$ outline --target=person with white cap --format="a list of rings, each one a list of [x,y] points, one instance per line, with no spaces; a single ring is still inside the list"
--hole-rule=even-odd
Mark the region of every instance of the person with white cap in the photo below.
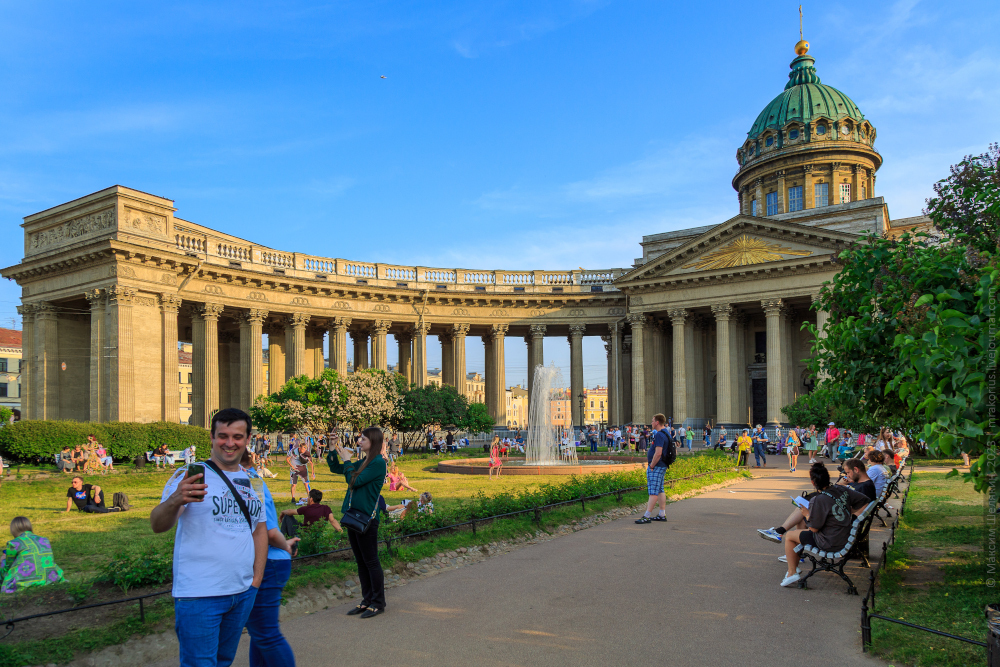
[[[836,449],[839,444],[840,434],[833,421],[828,423],[828,427],[826,430],[825,455],[833,460]]]

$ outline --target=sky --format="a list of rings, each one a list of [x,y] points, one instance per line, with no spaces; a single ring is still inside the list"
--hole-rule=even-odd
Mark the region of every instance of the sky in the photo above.
[[[760,110],[783,90],[799,29],[797,2],[684,3],[671,0],[485,2],[261,2],[0,2],[0,221],[9,241],[0,248],[2,266],[17,264],[23,255],[22,217],[117,183],[172,199],[182,218],[268,246],[332,257],[410,265],[494,269],[626,268],[639,256],[642,235],[722,222],[737,213],[735,153]],[[950,3],[908,0],[892,3],[803,2],[804,29],[822,81],[847,93],[878,130],[876,145],[884,159],[875,188],[895,218],[917,215],[950,165],[1000,139],[995,113],[1000,106],[1000,5],[993,0]],[[587,386],[605,382],[606,360],[600,338],[586,337],[585,371]],[[0,284],[0,326],[16,326],[20,290],[13,282]],[[523,341],[507,341],[507,383],[523,382],[527,364]],[[549,337],[544,357],[569,372],[567,341]],[[469,339],[468,370],[484,370],[482,345]],[[440,366],[440,347],[429,343],[429,365]]]

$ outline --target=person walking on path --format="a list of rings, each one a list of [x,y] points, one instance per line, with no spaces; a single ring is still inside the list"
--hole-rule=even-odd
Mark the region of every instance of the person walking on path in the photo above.
[[[356,562],[363,596],[360,604],[350,611],[348,615],[360,614],[362,618],[374,617],[384,612],[386,607],[384,576],[378,554],[378,530],[379,520],[377,515],[378,501],[386,476],[386,462],[382,456],[383,444],[383,433],[378,427],[369,427],[363,431],[358,441],[359,447],[364,456],[358,463],[350,461],[354,453],[340,446],[336,452],[327,453],[327,461],[332,473],[345,475],[348,487],[342,506],[342,512],[346,514],[352,508],[371,518],[364,532],[358,532],[346,524],[349,540]]]
[[[816,453],[819,449],[818,436],[815,425],[812,425],[806,432],[803,441],[806,451],[809,456],[809,463],[811,464],[816,463]]]
[[[652,521],[667,521],[665,516],[666,502],[666,495],[664,491],[664,482],[665,472],[676,456],[676,450],[665,427],[667,418],[661,414],[655,414],[652,419],[652,425],[654,430],[652,446],[647,451],[647,482],[649,498],[645,514],[634,523],[641,524],[646,524]],[[658,502],[660,508],[657,517],[652,517],[652,510]]]
[[[249,454],[242,459],[242,464],[251,479],[260,480],[255,486],[260,486],[263,495],[268,543],[267,558],[262,581],[245,627],[250,637],[249,656],[249,667],[295,667],[294,653],[281,631],[279,619],[283,590],[290,577],[292,556],[300,537],[294,537],[287,540],[279,529],[278,516],[270,491],[252,467]]]
[[[215,413],[211,423],[212,452],[201,471],[188,477],[188,465],[178,469],[166,484],[159,504],[151,511],[150,522],[153,533],[164,533],[177,524],[174,541],[172,593],[175,607],[175,628],[179,643],[179,662],[182,667],[225,667],[231,664],[263,578],[268,551],[263,499],[252,488],[248,474],[241,466],[251,426],[251,416],[236,408],[227,408]]]
[[[755,458],[756,468],[766,468],[766,454],[767,436],[760,424],[758,424],[755,429],[752,435],[753,447],[753,454]]]
[[[693,450],[694,427],[690,426],[685,429],[685,441],[687,449],[689,453]]]
[[[835,423],[830,421],[826,430],[824,450],[829,459],[833,459],[836,455],[836,449],[839,444],[840,436],[840,431],[836,428]]]
[[[790,472],[795,472],[797,464],[797,459],[800,452],[800,448],[801,444],[797,430],[798,429],[791,428],[788,432],[786,442],[786,450],[789,460],[789,464]]]

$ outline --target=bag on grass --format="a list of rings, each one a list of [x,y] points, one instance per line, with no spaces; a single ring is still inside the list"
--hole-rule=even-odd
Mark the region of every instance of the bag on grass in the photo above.
[[[127,495],[123,492],[115,492],[113,495],[113,502],[112,506],[119,508],[124,511],[126,511],[132,508]]]

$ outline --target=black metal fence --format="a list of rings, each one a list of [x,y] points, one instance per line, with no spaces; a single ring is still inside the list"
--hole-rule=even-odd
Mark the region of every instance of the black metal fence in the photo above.
[[[398,536],[387,536],[383,539],[387,552],[393,553],[393,544],[424,537],[434,533],[456,531],[469,526],[475,535],[478,526],[500,519],[527,514],[533,514],[533,520],[539,524],[542,511],[577,503],[585,510],[586,502],[614,495],[620,503],[625,493],[647,489],[643,486],[625,487],[602,493],[568,500],[485,517],[473,517],[469,520]],[[139,601],[139,619],[145,624],[145,600],[169,594],[172,590],[168,589],[136,596],[74,607],[9,619],[5,623],[6,633],[0,640],[4,639],[13,632],[16,624],[34,619],[114,605]],[[295,557],[292,561],[301,561],[318,557],[350,552],[350,546],[328,551]],[[715,470],[690,476],[665,480],[664,486],[672,485],[678,482],[726,472],[726,470]]]
[[[876,591],[876,568],[871,568],[869,575],[869,588],[862,601],[861,623],[862,643],[863,652],[867,652],[872,645],[871,626],[872,620],[882,620],[926,632],[975,645],[987,647],[986,643],[907,622],[875,613]],[[904,513],[910,485],[906,485],[899,511],[890,526],[890,535],[888,541],[882,542],[882,551],[878,564],[878,570],[882,570],[887,564],[888,549],[894,542],[896,529]],[[913,472],[913,462],[911,462],[910,473],[911,480]]]

